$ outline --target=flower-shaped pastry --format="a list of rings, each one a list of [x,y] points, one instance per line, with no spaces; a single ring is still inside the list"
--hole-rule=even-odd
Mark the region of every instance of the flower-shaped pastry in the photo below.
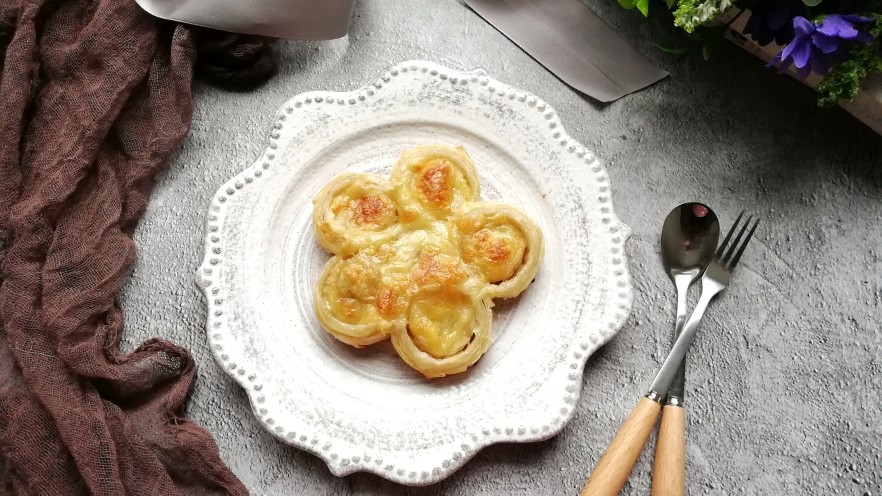
[[[393,168],[390,180],[371,174],[342,174],[328,183],[314,201],[313,223],[321,247],[333,254],[316,283],[316,313],[323,327],[337,339],[358,348],[391,338],[393,346],[405,362],[428,377],[441,377],[466,370],[486,352],[491,342],[492,298],[518,296],[534,279],[544,252],[541,229],[525,214],[511,205],[480,201],[480,190],[474,165],[464,149],[430,144],[405,151]]]

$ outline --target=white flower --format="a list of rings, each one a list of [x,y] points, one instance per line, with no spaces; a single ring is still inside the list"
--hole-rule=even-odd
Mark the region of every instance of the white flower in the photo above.
[[[734,4],[734,0],[707,0],[703,1],[691,0],[679,0],[677,10],[675,14],[675,24],[682,27],[689,32],[693,30],[699,25],[711,20],[721,12],[727,10]]]
[[[707,21],[717,14],[718,10],[715,1],[709,1],[702,4],[697,7],[698,16],[695,18],[699,19],[698,23],[702,23]]]

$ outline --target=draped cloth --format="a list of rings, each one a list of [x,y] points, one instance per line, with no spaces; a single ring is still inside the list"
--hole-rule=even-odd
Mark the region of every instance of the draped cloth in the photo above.
[[[246,489],[221,460],[215,442],[207,432],[184,417],[185,403],[195,381],[195,361],[186,350],[162,339],[150,339],[126,355],[118,347],[124,319],[116,298],[135,259],[132,233],[148,201],[155,177],[184,139],[190,125],[194,73],[216,83],[241,87],[259,83],[274,72],[274,62],[267,41],[176,24],[150,17],[131,0],[0,0],[0,495],[116,495],[247,494]]]

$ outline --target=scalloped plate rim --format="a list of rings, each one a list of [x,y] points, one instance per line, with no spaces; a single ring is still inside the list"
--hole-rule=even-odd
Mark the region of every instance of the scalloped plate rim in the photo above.
[[[323,460],[334,475],[340,477],[359,472],[369,472],[394,482],[411,486],[425,486],[440,482],[460,469],[481,450],[491,445],[503,443],[526,443],[543,441],[558,435],[575,415],[576,407],[568,408],[558,424],[548,427],[549,422],[539,428],[530,429],[522,425],[494,428],[499,434],[482,434],[482,441],[472,441],[468,450],[461,450],[461,457],[449,467],[433,467],[422,471],[431,475],[417,479],[392,471],[363,459],[358,462],[341,463],[342,458],[329,459],[313,444],[285,436],[285,432],[277,432],[271,424],[266,423],[259,413],[258,398],[263,395],[247,384],[245,375],[235,374],[236,370],[224,367],[220,352],[213,345],[212,331],[213,315],[207,311],[205,327],[210,350],[218,367],[246,392],[252,412],[260,425],[275,438],[286,444],[310,453]],[[273,123],[277,123],[280,116],[290,115],[295,102],[311,98],[353,99],[368,90],[382,91],[379,85],[403,68],[424,67],[451,74],[484,77],[496,85],[517,91],[557,115],[555,108],[529,91],[519,89],[494,78],[483,68],[464,70],[451,68],[435,62],[423,60],[407,60],[394,65],[382,75],[349,92],[313,90],[299,93],[288,99],[275,111]],[[575,394],[576,402],[581,397],[585,365],[589,357],[620,331],[631,313],[633,302],[633,289],[625,246],[631,235],[631,228],[619,219],[610,199],[608,215],[620,231],[620,242],[612,242],[621,252],[623,274],[619,277],[626,283],[618,289],[626,295],[622,317],[609,319],[609,332],[586,348],[582,345],[580,358],[575,359],[578,364],[578,390]],[[260,166],[274,149],[272,140],[252,164],[220,185],[209,201],[209,206],[217,205],[228,189],[233,188],[251,174],[260,171]],[[210,248],[209,218],[212,214],[209,208],[204,236],[204,256],[195,275],[195,281],[206,297],[206,305],[210,307],[212,278],[206,275],[212,255]],[[562,122],[559,129],[562,140],[579,145],[588,155],[594,152],[570,136]],[[567,169],[576,175],[585,177],[588,173],[587,168]],[[226,209],[226,205],[220,203],[220,209]],[[602,162],[595,157],[602,168]],[[523,435],[517,432],[524,429]]]

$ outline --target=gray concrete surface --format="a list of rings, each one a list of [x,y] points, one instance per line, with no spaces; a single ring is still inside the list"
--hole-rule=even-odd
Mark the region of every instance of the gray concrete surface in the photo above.
[[[625,418],[668,350],[674,292],[660,265],[658,239],[665,212],[680,201],[701,200],[711,204],[727,226],[743,207],[764,219],[730,290],[712,305],[688,363],[688,494],[882,495],[882,334],[882,139],[841,110],[817,109],[811,90],[762,68],[761,62],[731,46],[723,46],[710,62],[662,54],[650,42],[665,39],[664,30],[607,0],[588,2],[603,18],[671,75],[670,79],[602,108],[570,90],[456,0],[369,0],[359,3],[348,39],[317,43],[291,42],[280,45],[280,75],[255,92],[239,94],[197,85],[192,133],[161,178],[136,237],[141,253],[121,300],[127,315],[126,346],[160,335],[191,349],[199,364],[199,380],[188,409],[192,418],[213,432],[224,458],[253,494],[358,495],[576,494],[621,421]],[[578,413],[559,436],[539,444],[494,446],[483,451],[450,478],[432,487],[406,488],[363,473],[336,479],[318,458],[273,440],[253,419],[244,394],[215,364],[206,345],[204,300],[191,279],[202,256],[203,223],[208,199],[224,180],[251,164],[265,146],[273,113],[289,97],[310,89],[351,90],[375,78],[393,63],[414,58],[435,60],[459,68],[483,67],[498,78],[539,95],[557,109],[568,130],[606,161],[611,176],[615,208],[634,233],[628,247],[635,291],[633,312],[622,332],[588,361]],[[646,450],[622,494],[649,494],[652,450]]]

